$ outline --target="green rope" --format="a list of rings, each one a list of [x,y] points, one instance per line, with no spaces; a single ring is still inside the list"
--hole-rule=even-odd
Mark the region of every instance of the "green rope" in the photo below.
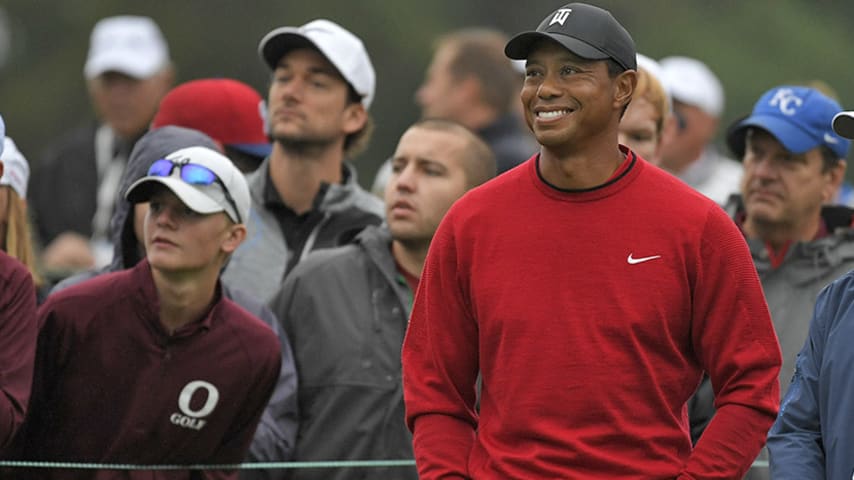
[[[371,460],[369,461],[328,461],[306,462],[267,462],[232,464],[170,465],[101,464],[97,463],[55,462],[21,461],[0,461],[0,467],[39,468],[74,469],[125,470],[225,470],[278,469],[336,468],[400,467],[416,465],[414,460]],[[768,468],[768,461],[761,460],[756,460],[751,467]]]
[[[168,465],[103,464],[93,463],[58,462],[20,461],[0,461],[0,467],[41,468],[74,469],[132,470],[224,470],[247,469],[293,469],[316,468],[343,468],[378,467],[392,467],[415,466],[415,460],[375,460],[371,461],[330,461],[308,462],[268,462],[233,464]]]

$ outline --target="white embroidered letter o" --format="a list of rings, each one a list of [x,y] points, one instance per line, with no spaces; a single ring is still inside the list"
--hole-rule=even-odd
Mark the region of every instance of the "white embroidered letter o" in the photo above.
[[[213,411],[217,404],[219,399],[219,392],[215,386],[205,381],[197,380],[189,383],[184,387],[180,394],[178,402],[179,408],[185,415],[196,418],[201,418],[207,416]],[[200,388],[204,388],[208,393],[206,402],[201,409],[195,411],[191,409],[190,402],[194,394]]]

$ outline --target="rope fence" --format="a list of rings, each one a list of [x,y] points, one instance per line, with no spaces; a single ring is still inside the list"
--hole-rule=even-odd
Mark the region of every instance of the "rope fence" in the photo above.
[[[0,467],[25,468],[38,468],[104,470],[234,470],[287,469],[330,468],[366,468],[389,467],[404,467],[415,466],[415,460],[369,460],[365,461],[327,461],[305,462],[260,462],[233,464],[166,465],[105,464],[95,463],[21,461],[0,461]],[[761,459],[752,463],[752,468],[767,468],[769,462]]]

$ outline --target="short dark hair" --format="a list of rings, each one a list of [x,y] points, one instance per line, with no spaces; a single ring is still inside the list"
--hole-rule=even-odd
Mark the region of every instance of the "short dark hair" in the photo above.
[[[747,141],[758,131],[763,133],[779,141],[773,133],[761,127],[748,126],[734,131],[731,135],[743,135],[738,141],[731,142],[740,146],[741,151],[738,159],[742,162],[747,153]],[[822,160],[822,173],[827,173],[838,165],[843,159],[837,156],[831,148],[826,145],[820,145],[818,147]]]
[[[608,73],[611,78],[616,78],[620,74],[627,70],[613,59],[609,57],[604,60],[606,64]]]
[[[836,167],[842,159],[835,154],[832,149],[825,145],[821,145],[819,148],[822,158],[823,162],[822,167],[822,172],[826,173]]]
[[[466,156],[462,166],[466,174],[468,188],[473,188],[493,178],[496,174],[496,161],[494,152],[479,136],[468,128],[457,122],[448,119],[432,118],[426,118],[417,121],[408,128],[421,128],[452,133],[462,136],[466,139]]]
[[[368,145],[374,129],[374,123],[369,111],[368,112],[366,107],[366,112],[367,118],[365,124],[361,129],[346,136],[344,142],[344,151],[347,156],[351,158],[364,150]],[[348,89],[348,104],[362,103],[362,96],[358,94],[352,85],[344,79]]]

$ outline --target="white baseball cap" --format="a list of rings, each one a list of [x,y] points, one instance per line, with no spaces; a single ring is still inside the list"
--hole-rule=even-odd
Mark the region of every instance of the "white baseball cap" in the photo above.
[[[0,185],[5,185],[10,187],[22,198],[26,198],[28,182],[30,174],[29,164],[12,139],[8,137],[4,137],[0,151],[0,162],[2,162],[4,167],[0,179]]]
[[[664,73],[660,64],[655,60],[641,53],[637,53],[637,66],[644,69],[656,79],[661,84],[668,96],[670,95],[670,90],[664,79]]]
[[[352,33],[334,22],[324,19],[317,19],[299,27],[279,27],[266,34],[259,43],[258,51],[263,60],[274,71],[281,57],[293,48],[312,46],[316,48],[332,63],[361,98],[362,103],[367,110],[370,106],[375,92],[375,71],[362,41]]]
[[[92,79],[108,71],[116,71],[138,79],[151,77],[170,62],[168,46],[157,24],[150,17],[134,16],[115,16],[100,20],[95,26],[91,34],[88,56],[84,69],[85,78]]]
[[[697,107],[713,117],[720,117],[723,111],[724,103],[724,95],[723,88],[717,76],[702,62],[692,58],[681,56],[671,56],[659,60],[663,75],[665,87],[671,95],[673,100]]]
[[[248,185],[243,175],[227,157],[207,147],[195,146],[178,150],[166,156],[164,160],[173,163],[158,175],[153,173],[157,168],[159,160],[153,163],[148,175],[134,182],[128,189],[125,195],[126,199],[132,203],[147,202],[153,193],[152,187],[158,183],[167,187],[188,207],[197,213],[206,214],[224,212],[236,223],[243,223],[247,221],[251,203]],[[206,184],[190,183],[182,177],[182,167],[188,165],[199,166],[212,172],[218,180]]]

